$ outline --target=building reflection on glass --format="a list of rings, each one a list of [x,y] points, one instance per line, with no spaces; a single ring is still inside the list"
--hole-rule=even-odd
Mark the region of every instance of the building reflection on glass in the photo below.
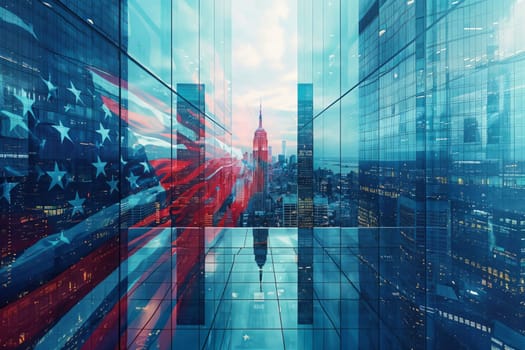
[[[263,268],[265,264],[267,259],[268,249],[268,228],[253,228],[253,251],[256,263],[258,267],[259,277],[259,292],[254,292],[254,301],[264,301],[263,280]]]

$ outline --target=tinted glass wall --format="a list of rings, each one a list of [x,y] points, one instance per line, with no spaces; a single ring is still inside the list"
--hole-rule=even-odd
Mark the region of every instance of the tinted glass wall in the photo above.
[[[525,10],[523,1],[389,1],[327,1],[299,2],[299,83],[313,85],[313,115],[310,123],[303,123],[304,133],[313,132],[313,187],[314,237],[340,235],[336,242],[344,242],[349,232],[346,227],[368,227],[366,231],[359,229],[358,240],[351,249],[341,246],[341,260],[355,255],[360,262],[358,271],[347,271],[359,291],[358,333],[345,333],[345,323],[341,318],[341,339],[352,339],[353,345],[368,348],[522,348],[525,343],[525,309],[523,304],[525,270],[524,123],[523,90],[525,41],[520,33]],[[314,282],[314,290],[322,296],[321,284]]]
[[[186,342],[200,348],[200,328],[210,320],[215,303],[205,305],[203,274],[209,248],[217,241],[218,230],[204,227],[234,225],[244,206],[235,196],[235,186],[244,166],[231,149],[231,42],[229,1],[155,1],[15,1],[1,0],[0,5],[0,211],[0,348],[62,348],[169,347]],[[214,277],[219,286],[221,281],[219,266]],[[180,324],[178,334],[173,331]]]

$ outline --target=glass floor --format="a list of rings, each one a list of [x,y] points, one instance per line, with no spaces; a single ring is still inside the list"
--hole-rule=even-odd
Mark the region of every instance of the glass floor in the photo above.
[[[223,232],[217,243],[206,253],[204,277],[205,301],[200,307],[205,307],[204,326],[191,330],[192,326],[187,325],[174,327],[174,344],[193,344],[197,339],[195,332],[199,331],[199,348],[216,349],[303,349],[311,347],[312,325],[298,325],[298,284],[297,229],[235,229]]]
[[[439,262],[443,269],[453,265],[419,246],[417,241],[410,239],[413,228],[330,228],[300,229],[271,228],[199,229],[190,228],[146,229],[126,230],[127,253],[119,266],[61,317],[36,344],[35,349],[74,348],[81,344],[83,349],[115,348],[143,349],[393,349],[490,348],[491,344],[523,344],[523,339],[488,313],[483,290],[473,294],[470,285],[450,285],[432,275],[431,264]]]
[[[318,269],[316,298],[314,303],[313,265],[314,261],[312,231],[302,242],[305,248],[298,249],[298,229],[260,229],[231,229],[181,230],[170,233],[177,244],[169,266],[158,263],[163,254],[159,252],[151,254],[147,248],[129,258],[128,267],[140,262],[144,268],[132,272],[128,281],[140,280],[140,287],[134,281],[129,296],[127,312],[127,347],[133,348],[236,349],[292,349],[337,348],[343,346],[341,332],[341,272],[332,262],[324,264],[322,254],[315,258]],[[173,289],[170,294],[165,279],[167,269],[172,270]],[[355,299],[353,305],[346,299],[346,307],[356,307],[356,292],[347,294]],[[350,318],[358,316],[355,311],[346,315],[344,322],[351,323]],[[345,332],[346,344],[354,334],[354,330]],[[184,234],[193,238],[184,243]],[[166,230],[159,233],[158,237],[168,234]],[[157,246],[164,246],[160,240]],[[150,266],[157,266],[153,271]]]

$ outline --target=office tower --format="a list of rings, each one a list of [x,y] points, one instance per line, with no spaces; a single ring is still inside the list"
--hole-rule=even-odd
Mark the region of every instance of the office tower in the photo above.
[[[0,32],[5,39],[0,45],[0,146],[0,225],[3,237],[0,241],[1,348],[96,348],[150,346],[161,339],[169,347],[178,346],[180,339],[170,336],[176,323],[202,323],[204,309],[192,309],[200,320],[180,321],[184,312],[172,313],[184,293],[193,297],[187,305],[202,305],[202,243],[204,217],[199,208],[211,208],[217,225],[224,225],[227,216],[216,215],[232,195],[241,163],[231,151],[231,101],[227,87],[231,73],[229,1],[213,1],[214,12],[205,11],[186,1],[165,1],[149,6],[132,1],[84,3],[52,1],[30,2],[5,1],[0,4]],[[202,63],[201,78],[194,73],[201,67],[198,43],[208,48],[207,55],[215,61],[212,68]],[[199,227],[199,234],[186,233],[192,246],[185,245],[178,235],[179,225]],[[197,23],[206,23],[213,37],[199,33]],[[173,260],[176,246],[181,252],[177,261]],[[202,187],[205,172],[207,187]],[[189,246],[191,254],[183,254]]]
[[[283,227],[297,227],[298,222],[297,219],[297,194],[286,194],[282,196],[282,211],[281,215]]]
[[[259,112],[259,124],[254,134],[253,143],[253,151],[254,173],[254,181],[255,191],[265,193],[267,188],[267,183],[266,179],[267,175],[268,157],[268,141],[266,132],[263,127],[262,122],[262,106]]]
[[[298,98],[297,113],[298,118],[297,133],[297,213],[298,235],[298,295],[299,299],[298,312],[298,320],[299,324],[313,324],[313,286],[314,282],[313,255],[314,200],[313,189],[313,125],[312,121],[313,113],[313,88],[312,84],[299,83],[297,93]]]
[[[329,223],[328,218],[329,213],[328,206],[328,199],[322,196],[316,195],[314,198],[314,215],[313,215],[315,227],[319,227],[328,226]]]
[[[253,177],[253,182],[255,197],[254,203],[256,211],[266,211],[266,200],[268,192],[268,143],[267,134],[263,127],[262,120],[262,106],[260,106],[259,115],[259,121],[258,128],[254,131],[253,146],[253,166],[254,170]]]
[[[312,84],[298,84],[298,134],[297,157],[298,210],[298,222],[301,227],[309,228],[313,227],[313,131],[313,125],[312,121],[313,113],[313,88]]]

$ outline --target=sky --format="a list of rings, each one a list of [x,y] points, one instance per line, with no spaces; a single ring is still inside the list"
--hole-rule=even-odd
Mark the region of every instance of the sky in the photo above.
[[[286,140],[286,155],[296,154],[297,103],[297,0],[232,0],[232,63],[233,145],[251,153],[254,132],[258,125],[259,103],[262,102],[263,125],[268,135],[268,144],[273,147],[272,153],[275,157],[282,152],[282,140]]]

